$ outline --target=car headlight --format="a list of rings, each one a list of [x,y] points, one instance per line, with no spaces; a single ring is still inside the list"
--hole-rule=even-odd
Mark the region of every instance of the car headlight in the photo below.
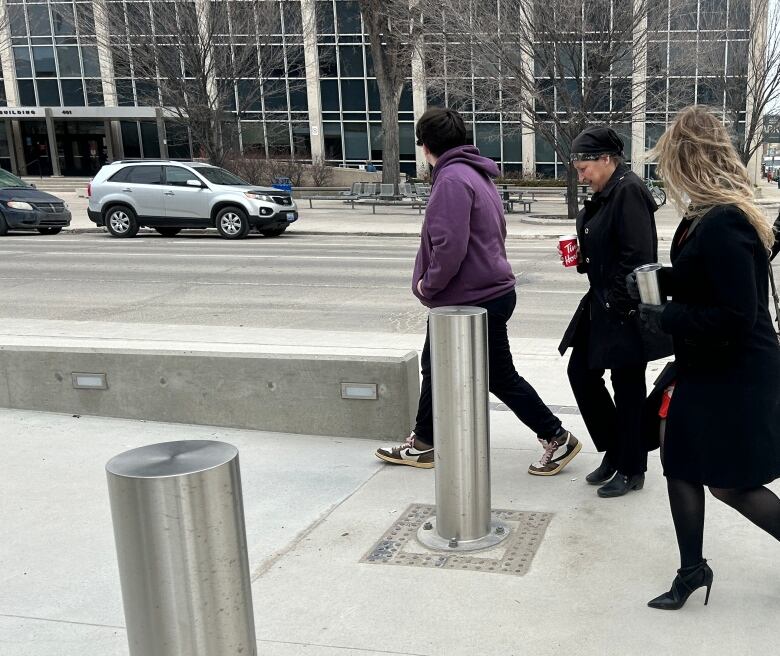
[[[271,196],[269,195],[253,192],[245,192],[245,196],[250,199],[257,200],[270,203],[274,202]]]
[[[30,203],[21,201],[8,201],[7,206],[13,209],[29,211],[33,211],[33,207]]]

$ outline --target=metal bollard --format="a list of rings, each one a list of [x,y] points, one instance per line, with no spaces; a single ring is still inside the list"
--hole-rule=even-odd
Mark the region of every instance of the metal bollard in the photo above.
[[[453,551],[470,551],[492,547],[507,537],[510,529],[491,517],[487,334],[487,311],[481,308],[462,306],[434,308],[429,314],[435,451],[436,514],[417,531],[420,542],[431,549]]]
[[[126,623],[131,656],[212,656],[230,654],[257,655],[239,466],[238,451],[234,446],[222,442],[193,440],[155,444],[127,451],[111,459],[106,466]]]

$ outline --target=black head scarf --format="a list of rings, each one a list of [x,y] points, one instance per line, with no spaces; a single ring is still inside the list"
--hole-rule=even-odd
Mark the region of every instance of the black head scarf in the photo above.
[[[624,143],[617,133],[610,126],[600,125],[586,128],[573,140],[571,150],[570,161],[585,160],[594,160],[603,155],[616,155],[623,156]]]

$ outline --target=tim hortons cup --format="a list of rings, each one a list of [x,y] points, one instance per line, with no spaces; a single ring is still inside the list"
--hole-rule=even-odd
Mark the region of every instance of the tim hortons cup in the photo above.
[[[566,267],[572,267],[578,265],[577,239],[577,235],[570,235],[568,236],[561,236],[559,239],[559,246],[563,259],[563,265]]]

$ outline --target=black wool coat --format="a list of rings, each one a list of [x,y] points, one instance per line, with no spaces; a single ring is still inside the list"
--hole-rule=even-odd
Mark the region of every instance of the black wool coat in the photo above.
[[[754,487],[780,478],[780,344],[774,331],[768,307],[768,253],[744,215],[734,206],[719,206],[708,212],[688,235],[691,221],[684,219],[679,226],[671,249],[672,268],[663,270],[661,289],[672,297],[661,315],[661,327],[674,338],[675,366],[649,397],[658,400],[661,388],[671,379],[676,380],[667,418],[663,455],[664,472],[667,476],[723,488]]]
[[[591,287],[581,301],[562,339],[559,350],[562,355],[572,344],[580,322],[590,320],[591,324],[588,351],[589,366],[594,369],[610,369],[638,365],[648,361],[635,313],[636,304],[627,294],[625,277],[638,266],[657,261],[657,234],[654,216],[657,206],[642,180],[625,165],[619,165],[603,190],[594,194],[577,216],[577,232],[580,254],[579,272],[587,274]]]

